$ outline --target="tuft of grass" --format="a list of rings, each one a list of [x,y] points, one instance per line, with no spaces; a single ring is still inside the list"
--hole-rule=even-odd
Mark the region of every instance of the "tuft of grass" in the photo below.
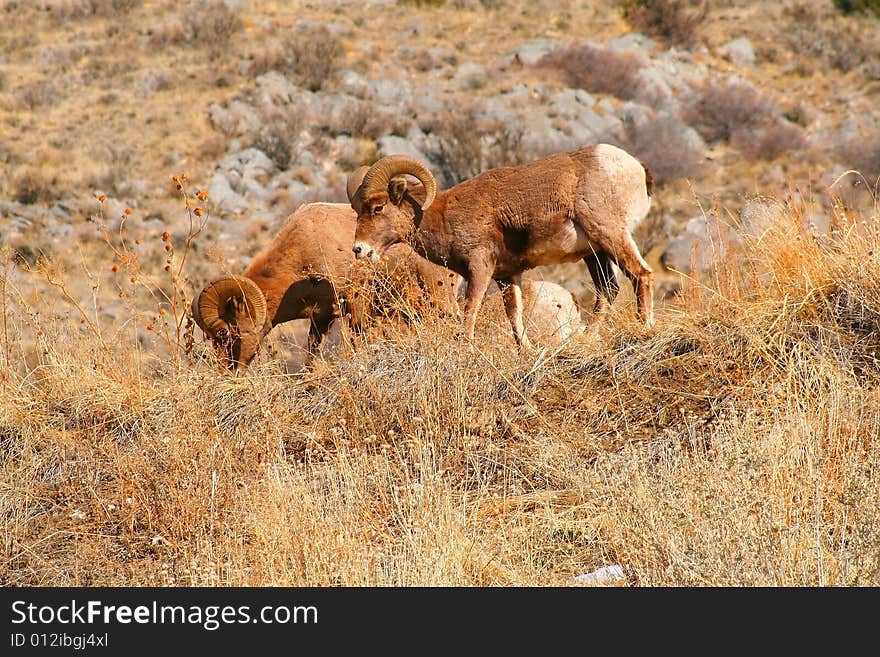
[[[708,13],[708,4],[703,2],[697,4],[683,0],[621,0],[620,5],[622,14],[634,30],[662,39],[673,45],[690,45],[698,40],[700,29]]]
[[[40,203],[55,200],[60,196],[56,178],[41,169],[29,167],[23,169],[16,174],[12,183],[12,197],[15,201],[26,204]]]
[[[339,71],[346,51],[340,38],[323,25],[311,28],[303,28],[293,33],[286,41],[282,50],[281,60],[287,73],[293,76],[299,84],[312,91],[318,91]]]

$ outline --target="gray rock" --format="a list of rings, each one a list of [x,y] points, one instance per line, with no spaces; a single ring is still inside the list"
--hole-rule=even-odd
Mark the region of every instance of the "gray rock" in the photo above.
[[[653,108],[670,112],[678,112],[681,108],[681,99],[689,97],[692,92],[692,83],[700,82],[706,75],[699,69],[687,62],[664,53],[662,56],[652,57],[643,61],[643,65],[638,74],[642,83],[637,91],[634,99]]]
[[[49,211],[55,220],[64,223],[72,223],[71,208],[59,202],[50,207]]]
[[[278,72],[273,70],[257,77],[255,81],[257,86],[256,93],[259,102],[265,105],[281,105],[290,103],[301,91],[298,87],[289,81],[285,76]]]
[[[248,178],[265,184],[276,168],[271,159],[262,151],[256,148],[248,148],[229,155],[218,164],[220,170],[238,173],[242,179]]]
[[[208,192],[213,205],[219,212],[240,213],[246,209],[248,205],[246,200],[240,195],[234,191],[227,176],[222,172],[216,172],[212,177]]]
[[[739,37],[723,45],[718,48],[718,54],[733,63],[739,66],[748,67],[754,66],[756,62],[755,52],[750,39],[743,37]]]
[[[706,143],[700,134],[692,127],[679,121],[667,112],[656,112],[651,108],[636,102],[628,102],[623,107],[620,113],[620,118],[623,125],[632,124],[637,131],[661,120],[666,121],[673,121],[678,125],[674,134],[679,149],[684,152],[690,152],[702,154],[706,151]]]
[[[401,154],[425,163],[429,162],[429,158],[410,140],[394,135],[385,135],[377,141],[378,148],[381,155]]]
[[[16,215],[11,217],[9,223],[11,230],[23,233],[30,232],[34,224],[33,218],[21,215]]]
[[[594,109],[597,105],[594,97],[582,90],[564,89],[555,92],[548,97],[546,104],[546,111],[549,117],[553,117],[553,127],[563,133],[571,137],[575,143],[582,145],[607,140],[610,136],[620,134],[621,124],[619,119],[615,114],[604,112],[598,112]]]
[[[475,63],[464,63],[457,68],[453,77],[454,81],[463,89],[478,89],[485,86],[488,77],[488,73],[486,67]]]
[[[303,88],[298,88],[290,104],[301,112],[307,117],[311,119],[324,116],[330,106],[332,108],[333,96],[329,96],[322,93],[316,93]]]
[[[538,39],[533,41],[523,44],[503,58],[502,64],[506,65],[513,64],[521,64],[527,66],[533,66],[546,54],[555,50],[563,48],[564,44],[556,40],[544,39]]]
[[[444,115],[450,110],[450,105],[441,97],[432,93],[418,93],[412,100],[409,105],[418,122],[423,126],[430,125],[433,119]]]
[[[351,70],[346,70],[341,74],[339,82],[339,90],[344,93],[359,99],[367,99],[371,92],[369,81],[357,73]]]
[[[377,103],[381,105],[395,105],[399,106],[412,102],[414,95],[412,83],[402,79],[398,79],[380,78],[382,79],[368,81],[369,93],[370,97]]]
[[[639,33],[627,33],[610,41],[606,44],[606,48],[616,53],[620,54],[627,53],[640,55],[646,59],[652,56],[658,48],[657,42],[646,36]]]
[[[709,271],[716,260],[724,255],[725,249],[741,244],[742,240],[736,232],[727,230],[726,227],[719,227],[718,222],[714,217],[709,219],[704,215],[699,215],[689,220],[682,231],[671,241],[666,250],[661,256],[661,263],[668,268],[686,274],[690,274],[692,263],[696,266],[698,273]]]
[[[44,233],[51,238],[56,240],[60,239],[67,240],[72,238],[74,234],[74,227],[70,224],[54,224],[46,227],[45,226]]]
[[[230,136],[252,133],[260,129],[262,122],[257,110],[251,105],[239,100],[232,100],[226,108],[218,104],[209,105],[208,112],[209,118],[212,124],[223,133]]]

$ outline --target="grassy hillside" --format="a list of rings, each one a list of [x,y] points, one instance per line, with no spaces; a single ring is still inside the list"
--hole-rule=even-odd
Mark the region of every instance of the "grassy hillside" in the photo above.
[[[880,586],[880,239],[875,180],[880,175],[878,21],[870,15],[842,15],[829,3],[712,2],[685,43],[659,34],[620,70],[660,76],[667,65],[701,75],[650,108],[639,85],[627,91],[562,65],[594,56],[618,66],[607,45],[636,31],[615,2],[244,2],[231,4],[137,0],[4,1],[0,6],[0,129],[0,529],[0,581],[5,585],[574,585],[576,575],[620,563],[628,586]],[[569,131],[567,101],[578,88],[595,100],[582,115],[637,127],[617,135],[667,169],[639,241],[659,277],[655,329],[636,322],[632,290],[624,289],[600,335],[517,354],[496,298],[481,314],[475,343],[455,339],[452,320],[430,317],[411,325],[388,323],[362,338],[345,334],[339,347],[295,374],[287,373],[274,337],[246,375],[226,375],[188,317],[189,303],[204,281],[223,271],[239,272],[299,202],[344,199],[344,172],[378,156],[389,134],[427,148],[435,169],[530,155],[522,139],[546,124]],[[254,145],[272,158],[274,169],[244,210],[234,213],[207,194],[225,159]],[[593,291],[582,265],[545,267],[533,275],[567,282],[589,318]],[[571,58],[536,66],[511,63],[514,50],[540,39],[561,42]],[[214,108],[257,108],[273,131],[222,127]],[[510,152],[476,150],[447,103],[465,105],[493,148],[508,142]],[[295,99],[264,101],[273,70],[296,87]],[[729,53],[728,44],[743,35],[752,42],[754,62]],[[324,109],[345,102],[344,121],[300,108],[306,99]],[[339,45],[310,60],[301,46],[323,42]],[[408,84],[413,91],[404,102],[379,103]],[[703,241],[682,242],[697,218]],[[360,99],[352,88],[389,80]],[[673,243],[685,265],[668,266]]]

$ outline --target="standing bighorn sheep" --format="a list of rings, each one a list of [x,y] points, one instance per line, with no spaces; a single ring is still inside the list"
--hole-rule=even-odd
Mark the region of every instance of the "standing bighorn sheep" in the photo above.
[[[192,302],[193,319],[213,343],[229,369],[243,368],[254,358],[262,340],[275,325],[295,319],[310,319],[308,351],[314,354],[336,318],[348,314],[353,327],[357,329],[370,309],[354,291],[348,294],[347,284],[357,287],[352,280],[355,260],[351,250],[356,224],[356,214],[348,204],[313,203],[302,206],[293,213],[271,243],[257,254],[241,276],[225,275],[207,284]],[[402,274],[414,275],[434,304],[442,311],[457,314],[456,292],[459,279],[456,275],[415,255],[408,246],[388,252],[388,271],[398,278]]]
[[[393,243],[407,242],[421,255],[462,275],[468,283],[465,308],[465,331],[472,340],[476,317],[490,281],[494,279],[502,290],[505,309],[518,346],[531,348],[522,320],[521,274],[526,270],[543,265],[584,259],[596,288],[596,321],[607,315],[619,289],[612,263],[616,264],[634,283],[639,317],[650,327],[653,323],[653,273],[632,238],[632,232],[650,210],[653,181],[649,170],[638,160],[615,146],[601,144],[547,157],[524,165],[491,169],[440,193],[433,176],[424,165],[406,156],[395,155],[382,158],[367,171],[351,206],[359,213],[353,250],[356,256],[377,262]],[[417,177],[424,187],[408,186],[402,175]]]

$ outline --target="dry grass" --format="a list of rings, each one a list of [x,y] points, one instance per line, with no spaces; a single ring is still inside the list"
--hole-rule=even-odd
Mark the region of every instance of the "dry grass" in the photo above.
[[[133,321],[111,318],[98,307],[52,321],[48,311],[63,302],[56,285],[43,292],[6,258],[1,278],[3,351],[0,355],[0,500],[3,541],[0,580],[4,585],[568,585],[573,575],[616,562],[624,567],[629,586],[688,585],[877,586],[880,582],[880,387],[880,276],[880,237],[874,220],[849,225],[841,216],[832,235],[807,233],[797,207],[771,218],[742,254],[717,262],[660,311],[656,331],[641,330],[629,305],[620,302],[598,342],[576,341],[555,350],[517,356],[499,318],[482,316],[475,345],[455,341],[449,321],[428,321],[341,346],[343,357],[319,360],[298,375],[283,375],[279,363],[264,357],[243,377],[222,376],[204,344],[180,355]]]

